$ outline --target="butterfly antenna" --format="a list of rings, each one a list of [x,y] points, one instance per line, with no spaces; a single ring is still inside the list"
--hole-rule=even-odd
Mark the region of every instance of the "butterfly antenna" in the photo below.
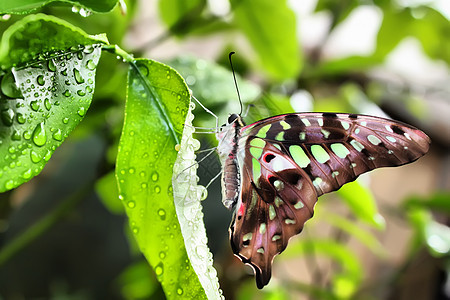
[[[229,60],[233,76],[236,89],[238,97],[240,104],[240,110],[239,117],[242,114],[243,110],[243,106],[239,91],[237,82],[236,78],[235,73],[232,62],[232,58],[231,58],[234,53],[235,55],[235,52],[230,52],[229,55]]]

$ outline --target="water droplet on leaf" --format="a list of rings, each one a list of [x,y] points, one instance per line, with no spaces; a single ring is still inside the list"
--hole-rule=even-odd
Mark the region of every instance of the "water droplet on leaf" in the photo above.
[[[85,82],[84,78],[81,75],[80,71],[78,69],[74,68],[73,71],[75,79],[75,81],[79,84],[81,84]]]
[[[31,110],[38,111],[39,109],[39,102],[36,100],[32,101],[31,100],[30,107],[33,109]]]
[[[62,133],[60,129],[59,129],[53,133],[53,139],[58,140],[56,141],[61,141],[62,139]]]
[[[88,60],[86,64],[86,67],[90,70],[95,70],[96,66],[95,62],[92,60]]]
[[[154,182],[158,181],[159,177],[159,175],[156,171],[152,173],[151,178]]]
[[[32,139],[33,137],[33,141],[36,145],[41,147],[42,146],[46,143],[47,139],[47,138],[43,121],[41,123],[37,125],[33,132]]]
[[[158,212],[158,214],[161,219],[161,220],[165,220],[166,217],[166,213],[164,209],[159,209]]]
[[[86,112],[86,108],[84,107],[80,107],[77,112],[79,116],[83,117],[84,116]]]
[[[9,109],[2,110],[0,114],[0,116],[5,126],[11,126],[13,123],[13,119],[15,114],[13,110],[11,108],[7,108]]]
[[[23,98],[23,96],[20,90],[17,86],[13,74],[10,72],[3,76],[1,83],[1,90],[4,95],[10,98]]]
[[[155,268],[155,272],[157,276],[158,276],[162,275],[164,271],[163,264],[161,261]]]
[[[37,163],[41,160],[41,156],[39,154],[32,150],[30,153],[30,157],[33,163]]]
[[[42,86],[45,84],[44,76],[42,75],[38,75],[37,79],[37,83]]]

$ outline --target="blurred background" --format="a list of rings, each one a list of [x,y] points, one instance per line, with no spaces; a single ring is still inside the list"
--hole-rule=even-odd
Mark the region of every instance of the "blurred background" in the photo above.
[[[404,0],[342,1],[324,0],[284,1],[224,0],[168,1],[128,1],[107,14],[90,14],[87,10],[60,4],[43,7],[38,11],[62,18],[91,34],[106,33],[110,42],[119,45],[137,57],[144,57],[168,63],[181,74],[197,99],[219,116],[220,124],[225,123],[229,113],[239,113],[239,105],[228,61],[228,53],[235,50],[234,63],[245,108],[250,105],[246,123],[281,113],[315,111],[358,113],[394,118],[422,129],[433,139],[430,152],[415,163],[403,167],[380,169],[361,176],[357,183],[319,199],[314,218],[308,221],[302,234],[293,238],[284,254],[275,258],[271,283],[261,291],[257,290],[251,269],[233,256],[228,239],[228,228],[232,214],[221,204],[220,180],[213,182],[203,203],[208,237],[223,294],[229,299],[450,299],[450,231],[449,227],[450,199],[450,3],[446,0]],[[134,241],[116,191],[112,190],[114,164],[123,119],[127,66],[108,53],[103,53],[97,71],[97,83],[93,102],[85,119],[55,153],[40,175],[16,189],[0,195],[0,299],[161,299],[165,297],[153,272],[140,253]],[[199,169],[200,184],[206,185],[220,170],[218,159],[213,155],[201,162]],[[215,127],[215,119],[200,108],[194,110],[196,126]],[[204,150],[218,145],[214,136],[197,134]],[[0,23],[1,33],[22,16],[6,16]]]

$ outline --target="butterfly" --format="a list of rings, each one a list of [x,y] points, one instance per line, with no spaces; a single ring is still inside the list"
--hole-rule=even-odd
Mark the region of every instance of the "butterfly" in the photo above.
[[[217,150],[223,167],[222,178],[222,202],[233,214],[229,231],[232,250],[237,257],[254,269],[257,287],[261,289],[270,282],[273,258],[285,250],[290,238],[300,233],[306,221],[313,216],[314,208],[319,196],[338,189],[347,182],[353,181],[361,174],[380,167],[398,166],[413,162],[425,154],[429,150],[430,139],[424,132],[407,124],[383,118],[363,115],[335,113],[294,113],[270,117],[246,126],[240,115],[231,114],[227,122],[216,135],[219,141]]]

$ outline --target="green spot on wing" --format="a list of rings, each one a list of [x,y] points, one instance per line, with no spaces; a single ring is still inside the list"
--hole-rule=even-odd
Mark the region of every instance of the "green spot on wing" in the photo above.
[[[333,143],[335,144],[331,144],[330,148],[337,156],[343,159],[344,158],[348,155],[350,154],[350,152],[343,144],[339,143]]]
[[[323,147],[319,145],[313,145],[312,144],[311,149],[312,154],[314,157],[318,162],[323,164],[324,163],[330,159],[330,157],[329,155]]]
[[[310,160],[304,151],[300,146],[296,145],[293,145],[289,147],[289,151],[292,157],[297,164],[298,165],[302,168],[304,168],[310,164]]]
[[[271,127],[271,124],[269,124],[264,126],[260,129],[259,129],[258,133],[256,135],[257,137],[262,138],[266,138],[266,135],[268,131]]]
[[[259,162],[259,161],[254,158],[252,158],[252,162],[253,180],[256,186],[259,187],[259,181],[261,174],[261,166]]]

